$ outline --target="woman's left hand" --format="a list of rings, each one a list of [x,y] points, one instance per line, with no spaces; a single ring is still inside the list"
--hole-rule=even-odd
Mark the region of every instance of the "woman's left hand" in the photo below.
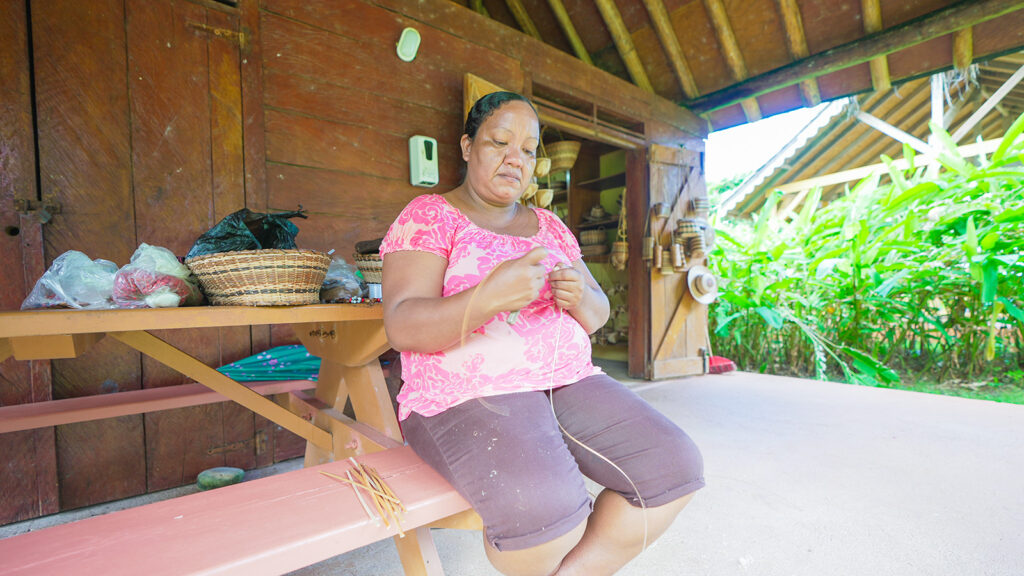
[[[551,286],[554,302],[561,308],[567,310],[573,310],[581,303],[584,295],[585,281],[583,275],[573,267],[560,262],[549,274],[549,281]]]

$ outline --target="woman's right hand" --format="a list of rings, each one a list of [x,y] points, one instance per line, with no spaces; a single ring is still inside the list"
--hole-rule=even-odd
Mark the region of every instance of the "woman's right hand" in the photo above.
[[[547,274],[542,262],[548,256],[548,250],[538,245],[522,257],[504,262],[495,268],[483,287],[487,292],[487,301],[492,302],[498,311],[512,311],[522,309],[539,297],[540,292],[544,285]]]

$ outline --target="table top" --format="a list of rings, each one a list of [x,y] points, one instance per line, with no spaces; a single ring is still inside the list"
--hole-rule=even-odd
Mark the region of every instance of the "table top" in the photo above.
[[[383,308],[379,303],[360,304],[321,304],[297,306],[200,306],[175,308],[92,310],[70,309],[44,309],[0,312],[0,338],[149,330],[238,326],[249,325],[342,322],[365,320],[383,320]]]

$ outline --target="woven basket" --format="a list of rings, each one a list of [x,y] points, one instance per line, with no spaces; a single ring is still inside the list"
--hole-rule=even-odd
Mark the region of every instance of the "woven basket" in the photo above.
[[[361,273],[367,283],[382,283],[382,262],[381,257],[377,254],[353,254],[355,264]]]
[[[581,145],[580,141],[564,140],[545,145],[545,151],[547,155],[551,160],[550,173],[562,171],[570,170],[573,166],[578,156]]]
[[[581,245],[593,245],[604,244],[607,239],[607,235],[603,229],[596,229],[594,230],[584,230],[580,232]]]
[[[319,294],[331,258],[320,252],[309,250],[289,250],[267,249],[263,250],[228,252],[197,256],[186,260],[186,264],[198,278],[202,290],[213,305],[238,305],[261,306],[319,304]]]

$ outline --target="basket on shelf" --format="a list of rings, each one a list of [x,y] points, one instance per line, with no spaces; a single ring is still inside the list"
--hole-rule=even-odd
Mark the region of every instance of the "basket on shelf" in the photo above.
[[[544,151],[551,160],[550,173],[569,170],[572,168],[578,156],[582,142],[570,140],[563,140],[544,145]]]
[[[317,251],[296,249],[292,250],[267,249],[209,254],[187,259],[185,263],[197,277],[203,292],[213,305],[239,305],[262,306],[314,304],[319,303],[319,293],[331,260],[326,254]]]
[[[580,231],[580,237],[581,245],[594,245],[603,244],[606,242],[607,236],[604,229],[590,229]]]
[[[367,283],[382,283],[382,258],[377,254],[361,254],[357,253],[352,255],[356,266]]]

